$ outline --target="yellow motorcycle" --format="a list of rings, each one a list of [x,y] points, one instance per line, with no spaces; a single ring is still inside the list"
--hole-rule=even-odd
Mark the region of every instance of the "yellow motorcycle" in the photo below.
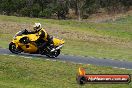
[[[32,54],[37,54],[46,55],[48,57],[53,58],[57,57],[60,53],[61,49],[62,48],[64,44],[64,40],[62,40],[55,38],[51,38],[53,39],[53,43],[51,44],[46,44],[46,45],[43,49],[42,47],[40,52],[39,46],[43,43],[46,42],[42,40],[42,41],[38,43],[39,42],[36,42],[39,37],[40,36],[36,33],[37,34],[29,34],[26,32],[24,31],[26,30],[22,30],[22,31],[17,32],[13,38],[13,39],[9,45],[9,50],[13,53],[18,54],[22,52]]]

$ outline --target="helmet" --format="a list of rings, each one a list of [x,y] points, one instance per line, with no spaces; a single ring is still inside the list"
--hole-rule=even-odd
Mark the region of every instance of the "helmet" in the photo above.
[[[36,23],[33,25],[33,29],[36,31],[39,31],[41,28],[41,24],[40,23]]]

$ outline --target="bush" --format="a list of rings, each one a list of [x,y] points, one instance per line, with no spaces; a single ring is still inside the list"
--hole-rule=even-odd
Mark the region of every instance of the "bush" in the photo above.
[[[30,16],[30,8],[25,7],[20,10],[20,14],[23,16]]]
[[[40,4],[35,4],[34,6],[33,4],[31,11],[31,15],[34,17],[39,17],[39,12],[40,14],[41,9],[39,5]]]
[[[52,16],[53,12],[51,9],[45,9],[39,13],[39,17],[43,17],[50,18]]]

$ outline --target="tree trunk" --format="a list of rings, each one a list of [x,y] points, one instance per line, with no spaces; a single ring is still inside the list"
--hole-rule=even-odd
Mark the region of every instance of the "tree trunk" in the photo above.
[[[78,20],[81,21],[81,11],[82,10],[78,9]]]
[[[75,0],[75,15],[78,15],[78,0]]]
[[[78,14],[78,20],[81,21],[82,19],[82,8],[85,2],[85,0],[77,0],[77,4]]]

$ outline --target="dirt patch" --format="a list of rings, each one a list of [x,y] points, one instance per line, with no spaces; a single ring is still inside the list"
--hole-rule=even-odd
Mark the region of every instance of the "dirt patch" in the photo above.
[[[115,38],[108,36],[102,36],[94,35],[90,33],[83,32],[79,32],[75,30],[64,30],[58,27],[54,27],[43,25],[49,34],[54,36],[57,37],[64,39],[73,40],[77,40],[81,41],[92,42],[101,43],[110,44],[114,46],[119,46],[123,47],[132,48],[132,42],[126,40],[122,40],[117,38]],[[3,37],[5,40],[10,39],[11,36],[8,36],[10,35],[14,35],[17,32],[24,29],[30,29],[31,31],[32,27],[32,24],[21,23],[11,22],[0,22],[0,29],[3,29],[1,30],[0,31],[1,33],[6,34],[7,34],[7,36],[6,37],[4,35]],[[8,38],[7,39],[6,38],[7,37]]]
[[[109,44],[107,45],[117,46],[129,48],[132,48],[132,42],[130,41],[125,40],[127,39],[122,39],[116,38],[109,36],[101,36],[88,33],[84,32],[80,32],[73,30],[62,30],[55,28],[51,28],[50,26],[50,30],[48,27],[47,30],[49,33],[50,34],[55,35],[53,36],[58,37],[64,39],[76,40],[88,42],[100,43]]]
[[[88,17],[90,18],[85,21],[97,23],[111,21],[115,21],[121,18],[125,17],[129,15],[132,15],[132,10],[129,11],[125,13],[115,14],[113,14],[101,13],[90,15],[92,16]]]
[[[22,23],[10,22],[0,22],[0,28],[2,33],[6,34],[10,33],[12,33],[10,34],[15,33],[20,30],[25,29],[30,29],[31,28],[31,24]]]

